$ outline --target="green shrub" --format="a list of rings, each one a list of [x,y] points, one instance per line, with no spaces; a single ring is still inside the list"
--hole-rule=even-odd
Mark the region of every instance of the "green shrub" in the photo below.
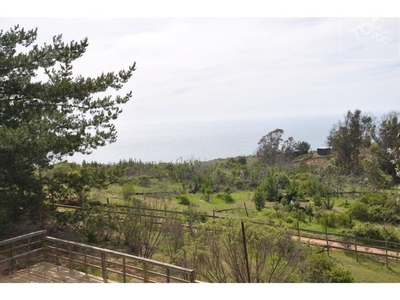
[[[361,224],[354,228],[353,230],[353,234],[354,234],[358,237],[382,241],[384,241],[386,238],[388,242],[392,242],[399,243],[400,241],[400,240],[392,228],[392,227],[387,226],[389,227],[381,228],[368,223],[364,224]],[[372,245],[383,246],[383,242],[368,241],[364,241],[367,243]]]
[[[185,216],[185,220],[190,223],[199,222],[206,222],[207,218],[207,214],[198,210],[197,210],[195,206],[191,204],[188,209],[184,210],[183,211],[183,212]]]
[[[266,199],[266,194],[264,190],[260,188],[258,188],[255,192],[253,197],[253,201],[257,210],[260,211],[265,207]]]
[[[314,202],[315,206],[320,207],[322,207],[322,198],[320,194],[318,193],[316,193],[313,197]]]
[[[218,194],[217,197],[218,198],[223,200],[224,202],[229,203],[234,203],[234,199],[231,195],[230,193],[224,193],[222,194]]]
[[[343,269],[336,265],[334,261],[325,255],[320,253],[312,254],[307,257],[307,263],[301,274],[302,278],[305,282],[312,283],[350,283],[354,282],[354,278],[350,271]]]
[[[367,222],[370,220],[370,217],[368,209],[368,205],[362,202],[358,201],[351,206],[351,207],[349,211],[349,214],[355,219],[360,221]]]
[[[127,201],[132,200],[133,197],[135,193],[135,189],[133,185],[134,184],[126,183],[122,186],[122,195],[124,200]]]
[[[318,212],[315,217],[318,223],[324,226],[332,228],[336,228],[340,227],[351,228],[355,225],[352,219],[348,214],[344,213],[321,212]]]
[[[188,196],[183,194],[176,197],[178,199],[179,203],[179,204],[186,205],[190,205],[191,203],[191,202]]]
[[[148,187],[150,185],[151,181],[151,177],[146,175],[142,175],[138,177],[138,182],[140,186],[144,187]]]

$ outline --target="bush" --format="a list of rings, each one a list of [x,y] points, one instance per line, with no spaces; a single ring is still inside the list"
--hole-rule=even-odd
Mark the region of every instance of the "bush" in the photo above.
[[[367,222],[370,220],[370,216],[368,210],[368,205],[362,202],[358,201],[352,205],[352,206],[349,211],[349,213],[353,218],[358,220],[360,221]]]
[[[266,199],[266,194],[263,189],[258,188],[255,192],[253,197],[253,201],[257,210],[260,211],[265,207]]]
[[[348,214],[344,213],[321,212],[320,212],[315,216],[318,223],[324,226],[332,228],[343,227],[347,228],[351,228],[355,225],[352,219]]]
[[[135,193],[135,189],[133,185],[134,184],[126,183],[122,186],[122,193],[123,199],[126,201],[131,201]]]
[[[382,224],[388,224],[397,222],[399,218],[398,216],[400,212],[400,206],[394,198],[395,197],[390,198],[386,193],[375,194],[367,193],[362,196],[358,201],[351,206],[349,212],[353,218],[365,222],[378,222]]]
[[[320,194],[318,193],[314,195],[313,198],[315,206],[320,207],[322,206],[322,198]]]
[[[234,203],[234,199],[231,195],[230,193],[224,193],[222,194],[218,194],[217,197],[218,198],[223,200],[224,202],[229,203]]]
[[[323,254],[318,253],[307,256],[307,263],[305,267],[302,272],[302,278],[305,282],[312,283],[350,283],[354,282],[354,278],[350,271],[341,268],[334,263],[330,258]]]
[[[138,182],[140,186],[144,187],[148,187],[150,185],[151,181],[151,177],[146,175],[142,175],[138,177]]]
[[[186,205],[187,205],[187,206],[191,204],[191,202],[188,196],[183,194],[176,197],[178,199],[179,203],[179,204]]]
[[[192,205],[189,205],[189,208],[185,210],[183,210],[183,212],[185,216],[185,220],[190,223],[198,222],[202,222],[203,223],[207,221],[207,214],[196,209],[196,207]]]
[[[399,239],[391,228],[392,227],[381,228],[367,223],[358,226],[354,228],[353,233],[358,237],[383,241],[384,241],[386,238],[388,242],[392,242],[399,243],[400,239]],[[383,246],[382,242],[380,242],[368,241],[367,243],[372,245]]]

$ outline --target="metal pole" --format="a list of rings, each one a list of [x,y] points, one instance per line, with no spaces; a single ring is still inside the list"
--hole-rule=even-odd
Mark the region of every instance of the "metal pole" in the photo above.
[[[244,223],[242,220],[241,224],[242,228],[242,232],[244,248],[244,252],[246,264],[247,273],[248,279],[248,283],[251,283],[250,273],[249,266],[248,256],[247,252],[246,239],[245,232]]]

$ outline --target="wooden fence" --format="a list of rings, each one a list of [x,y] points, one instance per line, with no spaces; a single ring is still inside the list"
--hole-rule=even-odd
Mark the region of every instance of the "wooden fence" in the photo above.
[[[373,239],[357,236],[356,234],[350,235],[328,232],[326,226],[324,231],[320,231],[301,228],[299,227],[299,223],[297,223],[297,227],[289,227],[290,234],[299,238],[299,240],[308,241],[311,243],[319,245],[326,248],[329,256],[330,249],[337,249],[355,253],[357,261],[359,261],[359,254],[364,254],[385,257],[385,264],[388,269],[389,259],[390,258],[398,260],[400,255],[400,243],[386,240],[381,240]]]
[[[289,227],[289,234],[305,241],[313,239],[315,243],[327,249],[329,256],[329,251],[332,249],[337,249],[345,251],[354,252],[358,262],[358,254],[376,255],[377,256],[385,257],[386,266],[388,267],[388,258],[394,258],[399,259],[400,243],[393,242],[385,240],[379,240],[356,236],[357,235],[348,235],[328,232],[326,226],[324,231],[310,230],[311,229],[300,228],[298,221],[296,227]],[[138,215],[145,217],[156,217],[150,213],[154,212],[159,213],[155,216],[158,218],[169,218],[173,215],[189,215],[189,213],[176,211],[170,211],[165,208],[164,210],[148,208],[117,205],[117,213],[126,214],[126,209],[130,208],[136,210]],[[212,215],[205,214],[201,216],[208,218],[218,218],[223,219],[226,217],[218,216],[214,213],[218,212],[229,211],[227,210],[214,210]],[[280,226],[265,222],[261,222],[249,220],[249,222],[256,224],[273,227],[280,227]],[[75,206],[58,205],[55,206],[76,209],[81,209],[81,207]],[[240,208],[228,209],[231,210],[235,210],[244,209],[248,217],[247,209],[245,205],[244,208]]]
[[[0,242],[0,274],[5,275],[13,272],[19,269],[28,267],[39,262],[49,262],[83,272],[101,276],[106,283],[109,280],[121,282],[164,282],[169,283],[188,282],[195,283],[195,270],[185,268],[153,260],[135,256],[111,250],[46,236],[46,231],[44,230],[6,240]]]

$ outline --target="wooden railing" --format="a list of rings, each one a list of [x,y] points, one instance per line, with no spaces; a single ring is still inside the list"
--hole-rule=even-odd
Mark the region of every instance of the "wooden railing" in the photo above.
[[[33,233],[27,234],[0,242],[0,275],[5,275],[13,272],[18,269],[28,267],[39,262],[47,262],[52,263],[90,274],[102,277],[105,282],[111,281],[116,282],[165,282],[169,283],[188,282],[196,282],[195,277],[195,270],[184,268],[150,259],[135,256],[111,250],[46,236],[46,231],[39,231]]]
[[[11,273],[19,269],[28,267],[36,263],[44,260],[44,242],[46,234],[46,230],[35,232],[2,241],[0,241],[0,275]]]
[[[93,273],[102,277],[106,283],[108,280],[124,282],[195,282],[195,274],[194,270],[185,268],[153,260],[135,256],[115,251],[87,245],[59,239],[51,237],[46,237],[46,261],[66,266],[71,269],[77,269],[86,273]]]

